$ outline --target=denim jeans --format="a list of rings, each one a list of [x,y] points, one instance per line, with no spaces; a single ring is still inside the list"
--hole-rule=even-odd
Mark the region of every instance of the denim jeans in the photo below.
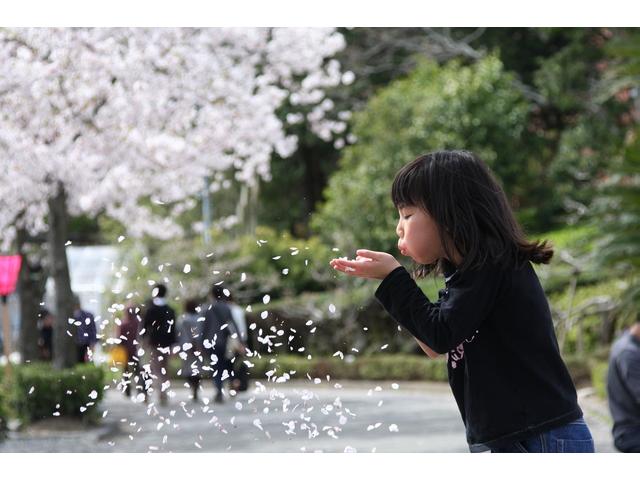
[[[565,425],[543,432],[513,443],[507,446],[492,449],[492,453],[594,453],[594,443],[589,429],[583,418],[581,418]]]

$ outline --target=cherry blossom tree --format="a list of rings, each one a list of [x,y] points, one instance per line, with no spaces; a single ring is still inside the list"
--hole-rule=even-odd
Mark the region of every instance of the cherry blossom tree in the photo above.
[[[325,139],[344,130],[343,123],[329,119],[325,90],[342,82],[340,64],[331,57],[345,46],[342,37],[332,29],[293,29],[289,28],[133,29],[68,28],[60,29],[0,29],[0,207],[0,238],[3,250],[9,248],[17,229],[48,233],[49,267],[56,286],[56,309],[59,319],[71,318],[72,298],[65,248],[69,215],[82,214],[105,214],[121,222],[132,236],[152,235],[166,239],[182,233],[171,218],[153,215],[149,203],[176,204],[190,201],[201,192],[203,178],[215,172],[233,170],[238,180],[250,184],[258,177],[269,178],[269,161],[273,153],[286,157],[296,150],[296,138],[287,134],[276,112],[285,100],[305,111],[315,133]],[[68,322],[57,322],[54,365],[61,368],[74,363]]]

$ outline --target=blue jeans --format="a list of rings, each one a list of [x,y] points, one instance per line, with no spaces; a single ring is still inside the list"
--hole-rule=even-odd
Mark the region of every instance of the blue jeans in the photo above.
[[[567,424],[516,442],[507,446],[492,449],[492,453],[592,453],[595,451],[594,446],[594,442],[589,429],[583,417]]]

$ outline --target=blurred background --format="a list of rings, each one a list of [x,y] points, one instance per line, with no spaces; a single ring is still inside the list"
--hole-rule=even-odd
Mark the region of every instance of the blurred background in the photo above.
[[[395,227],[397,214],[389,198],[394,172],[420,154],[441,149],[468,149],[478,154],[494,170],[529,238],[550,240],[556,249],[551,265],[536,267],[549,300],[560,347],[578,387],[592,387],[604,400],[607,359],[612,340],[637,318],[640,305],[640,140],[640,32],[634,28],[338,28],[327,33],[337,44],[317,54],[321,64],[339,68],[338,81],[322,83],[319,96],[304,104],[286,83],[312,77],[311,69],[274,80],[286,93],[272,108],[284,138],[296,138],[295,148],[268,148],[263,171],[243,176],[248,156],[233,152],[242,162],[196,172],[203,181],[180,197],[158,200],[157,192],[146,191],[140,196],[148,214],[167,219],[179,228],[169,236],[131,230],[130,226],[147,219],[110,214],[109,209],[70,209],[64,242],[69,269],[69,287],[96,316],[99,338],[94,361],[111,366],[118,365],[111,352],[117,341],[116,329],[128,301],[144,306],[155,282],[167,284],[170,304],[180,313],[187,298],[205,302],[212,284],[222,281],[245,312],[257,355],[252,361],[251,377],[261,379],[275,366],[278,375],[364,379],[447,380],[444,361],[427,361],[409,334],[399,329],[372,297],[377,283],[337,275],[327,263],[336,256],[354,257],[356,247],[382,250],[397,255]],[[38,360],[39,309],[45,305],[56,314],[54,271],[53,210],[47,210],[38,228],[20,222],[17,215],[4,222],[15,231],[5,243],[5,253],[21,253],[23,265],[16,292],[8,297],[14,344],[21,360]],[[419,281],[427,296],[435,298],[443,280],[432,278]],[[164,169],[188,161],[176,153]],[[221,134],[230,135],[239,126],[230,124]],[[0,156],[12,150],[0,141]]]

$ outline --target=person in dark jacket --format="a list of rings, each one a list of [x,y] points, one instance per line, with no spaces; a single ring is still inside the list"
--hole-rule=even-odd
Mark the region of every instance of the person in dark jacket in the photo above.
[[[80,298],[74,295],[74,306],[73,317],[76,328],[76,339],[77,363],[86,363],[92,360],[94,346],[97,341],[97,333],[94,316],[91,312],[84,310],[81,306]]]
[[[607,387],[609,406],[614,423],[612,431],[614,439],[614,444],[619,451],[627,453],[640,453],[640,316],[635,324],[625,331],[614,343],[611,349],[608,372]]]
[[[225,295],[225,289],[220,285],[213,285],[211,292],[211,304],[205,308],[204,321],[202,336],[205,355],[205,364],[203,368],[212,372],[213,380],[216,391],[214,402],[219,403],[224,403],[223,385],[225,380],[231,375],[231,367],[227,359],[227,344],[231,335],[238,335],[238,330],[233,319],[232,313],[227,301],[228,295]]]
[[[40,354],[40,359],[44,361],[52,361],[53,341],[53,325],[54,317],[48,309],[42,308],[38,314],[38,325],[40,334],[39,336],[38,343]]]
[[[391,195],[400,216],[396,229],[399,251],[419,264],[415,273],[418,278],[436,270],[445,275],[445,286],[436,302],[427,298],[402,265],[391,254],[359,249],[355,260],[334,259],[329,263],[337,270],[353,276],[383,280],[374,295],[396,321],[410,332],[428,356],[447,355],[449,382],[464,423],[470,451],[519,452],[594,452],[593,439],[578,404],[575,387],[560,354],[547,299],[531,263],[548,263],[553,255],[553,248],[545,242],[527,240],[512,211],[505,194],[487,166],[472,153],[465,151],[444,151],[424,155],[404,166],[394,178]]]
[[[190,299],[185,302],[184,309],[184,314],[181,316],[179,326],[179,342],[182,351],[179,354],[182,360],[182,367],[180,370],[183,377],[187,379],[192,392],[192,400],[197,403],[203,364],[202,339],[202,332],[204,323],[198,312],[199,309],[197,300]]]
[[[152,303],[147,309],[144,316],[142,334],[149,346],[151,361],[151,375],[153,387],[158,390],[161,405],[167,405],[167,390],[169,386],[168,375],[168,362],[171,352],[171,347],[176,341],[175,318],[175,311],[168,305],[166,300],[167,288],[162,284],[156,284],[152,291]]]
[[[140,308],[131,301],[126,306],[123,318],[118,330],[118,335],[122,346],[126,353],[126,360],[123,375],[123,380],[125,384],[125,396],[131,397],[132,384],[136,390],[142,390],[141,383],[140,360],[138,355],[138,351],[140,347],[139,338],[139,332],[141,327],[142,321],[140,317]]]

